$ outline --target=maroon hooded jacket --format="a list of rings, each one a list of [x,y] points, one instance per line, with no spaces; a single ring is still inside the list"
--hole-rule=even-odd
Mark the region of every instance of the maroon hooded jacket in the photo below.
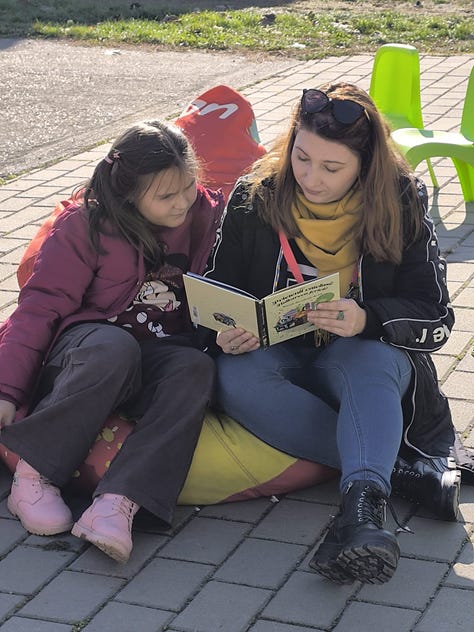
[[[20,292],[17,308],[0,328],[0,396],[21,406],[27,402],[37,381],[42,366],[54,341],[63,330],[74,323],[103,320],[121,313],[133,300],[145,277],[145,265],[143,257],[125,238],[112,229],[100,234],[99,253],[93,246],[88,235],[88,213],[83,207],[73,206],[62,212],[55,221],[51,231],[39,250],[32,275]],[[224,196],[198,185],[198,195],[189,212],[192,213],[190,271],[201,274],[214,243],[224,207]]]

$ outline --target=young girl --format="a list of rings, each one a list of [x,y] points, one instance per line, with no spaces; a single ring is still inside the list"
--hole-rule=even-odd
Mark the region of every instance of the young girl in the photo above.
[[[386,502],[393,484],[403,494],[415,480],[415,497],[447,520],[456,520],[461,472],[449,468],[447,456],[455,438],[447,401],[438,389],[434,366],[428,354],[440,348],[447,339],[454,320],[446,286],[446,264],[439,254],[435,231],[427,211],[426,187],[411,175],[406,164],[390,145],[388,130],[370,97],[354,85],[343,83],[303,91],[287,133],[256,166],[252,175],[237,185],[229,201],[222,232],[208,275],[261,297],[286,286],[338,271],[342,299],[319,304],[307,317],[317,331],[261,350],[253,333],[237,328],[219,333],[217,341],[224,352],[218,359],[218,398],[225,411],[266,442],[293,455],[340,468],[341,509],[310,565],[318,572],[338,582],[385,583],[395,571],[400,553],[396,536],[383,528]]]
[[[189,270],[202,274],[223,212],[223,196],[196,183],[196,158],[183,133],[172,125],[153,121],[133,126],[117,139],[107,156],[97,166],[90,181],[74,206],[61,213],[39,252],[31,278],[20,292],[18,307],[0,329],[0,422],[2,443],[20,456],[7,506],[30,533],[50,535],[72,529],[74,536],[84,538],[118,561],[126,562],[132,549],[132,518],[141,505],[168,524],[187,474],[214,383],[214,362],[195,345],[185,302],[182,274]],[[85,458],[108,414],[119,406],[137,423],[95,490],[93,503],[73,526],[72,514],[59,493]],[[28,406],[27,417],[13,424],[17,408]]]

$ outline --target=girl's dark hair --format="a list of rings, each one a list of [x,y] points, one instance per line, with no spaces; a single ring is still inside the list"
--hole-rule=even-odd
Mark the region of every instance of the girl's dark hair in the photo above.
[[[111,227],[117,229],[136,249],[140,251],[149,263],[159,263],[162,258],[162,251],[154,236],[151,225],[139,212],[135,204],[137,199],[144,193],[151,182],[152,177],[162,171],[175,167],[185,176],[196,173],[197,167],[196,157],[190,144],[180,129],[169,123],[153,120],[136,124],[125,131],[114,143],[107,156],[97,165],[91,178],[83,192],[84,206],[89,212],[89,235],[94,246],[99,250],[99,236]]]
[[[349,99],[363,106],[364,114],[351,124],[342,124],[335,119],[330,108],[318,113],[308,114],[302,112],[300,102],[296,107],[287,134],[276,141],[272,149],[256,165],[252,178],[252,193],[261,199],[262,217],[277,230],[282,229],[289,236],[298,236],[299,232],[291,210],[295,195],[296,183],[291,165],[291,156],[296,135],[300,129],[308,130],[323,138],[341,143],[359,155],[361,167],[358,181],[363,197],[363,213],[356,237],[362,252],[370,253],[379,261],[401,262],[404,235],[409,235],[413,241],[420,235],[422,222],[420,213],[403,214],[400,186],[402,180],[409,182],[408,199],[412,207],[420,204],[409,166],[390,140],[390,130],[369,95],[357,86],[348,83],[324,84],[320,89],[333,99]],[[263,186],[262,182],[271,182],[273,186]]]

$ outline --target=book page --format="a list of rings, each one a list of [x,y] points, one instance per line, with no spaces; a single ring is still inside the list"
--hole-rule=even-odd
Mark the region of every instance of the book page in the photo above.
[[[339,273],[330,275],[292,286],[274,293],[263,299],[266,314],[268,339],[270,345],[298,336],[315,329],[314,325],[307,322],[306,317],[306,311],[314,309],[317,303],[340,299],[339,280]]]
[[[239,327],[251,332],[259,338],[259,332],[257,316],[257,300],[250,295],[241,293],[237,290],[233,290],[231,286],[213,282],[213,280],[186,273],[183,277],[191,319],[195,325],[201,325],[217,331],[221,331],[232,328]]]

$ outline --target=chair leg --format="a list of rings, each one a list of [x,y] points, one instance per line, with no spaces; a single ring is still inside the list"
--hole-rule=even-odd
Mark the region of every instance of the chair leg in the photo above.
[[[451,158],[455,167],[459,179],[465,202],[474,202],[474,165],[468,163],[455,158]]]
[[[439,185],[436,177],[434,171],[433,166],[431,160],[427,157],[426,161],[428,169],[432,182],[434,188],[438,189]]]

